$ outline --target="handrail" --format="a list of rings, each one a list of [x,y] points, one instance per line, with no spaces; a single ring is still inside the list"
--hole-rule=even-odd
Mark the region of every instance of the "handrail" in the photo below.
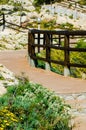
[[[29,32],[37,34],[42,34],[46,33],[50,34],[54,34],[54,33],[58,35],[73,35],[71,36],[75,35],[77,36],[80,35],[86,35],[86,30],[41,30],[35,29],[31,29]]]
[[[13,26],[28,30],[28,28],[24,27],[21,26],[21,25],[18,25],[14,23],[9,22],[5,19],[5,15],[7,15],[7,14],[4,14],[5,13],[1,14],[0,16],[2,16],[2,19],[0,19],[0,23],[2,21],[1,25],[3,25],[3,29],[2,30],[4,30],[5,29],[5,27],[11,28],[18,31],[20,31],[19,29],[16,29],[17,28],[11,27],[11,26]],[[23,32],[22,30],[21,32]],[[6,23],[8,23],[6,24]],[[8,24],[8,25],[7,25]]]

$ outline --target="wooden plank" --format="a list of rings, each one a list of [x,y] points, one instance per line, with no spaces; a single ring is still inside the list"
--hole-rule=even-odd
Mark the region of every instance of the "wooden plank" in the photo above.
[[[40,45],[40,34],[38,34],[38,45]],[[38,53],[40,53],[40,46],[38,46]]]
[[[7,24],[15,26],[20,28],[27,29],[29,28],[23,27],[22,26],[12,23],[11,23],[7,21],[6,22]]]
[[[71,63],[70,62],[70,66],[73,67],[85,68],[86,68],[86,64],[79,64],[73,63],[75,64]]]
[[[86,35],[86,30],[70,30],[72,31],[68,30],[57,30],[59,31],[53,30],[43,30],[31,29],[31,31],[30,29],[31,33],[37,33],[44,34],[48,33],[46,34],[51,34],[64,35],[73,35],[77,36],[82,35],[80,36]]]
[[[46,45],[46,58],[47,62],[50,62],[50,49],[49,45],[51,44],[50,37],[50,35],[46,33],[45,35]]]
[[[64,62],[65,66],[69,67],[67,68],[71,67],[69,65],[70,62],[69,53],[68,47],[69,49],[69,35],[65,35],[64,44]]]

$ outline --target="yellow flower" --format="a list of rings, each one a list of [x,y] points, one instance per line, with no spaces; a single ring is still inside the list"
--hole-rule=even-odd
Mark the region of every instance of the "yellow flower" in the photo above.
[[[9,126],[11,124],[7,123],[6,122],[6,126]]]
[[[4,128],[0,127],[0,130],[4,130]]]
[[[7,121],[8,120],[4,120],[5,124]]]
[[[18,120],[13,118],[10,120],[17,122],[18,122]]]

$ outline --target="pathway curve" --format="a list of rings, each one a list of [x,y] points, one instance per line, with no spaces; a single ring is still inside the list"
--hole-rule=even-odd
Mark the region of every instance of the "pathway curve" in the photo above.
[[[75,114],[76,116],[75,120],[76,126],[73,130],[85,130],[86,122],[86,80],[78,79],[67,77],[61,76],[57,74],[50,71],[46,71],[42,69],[40,69],[34,68],[29,65],[28,59],[27,50],[8,50],[6,51],[0,51],[0,63],[6,66],[9,70],[13,71],[16,75],[21,75],[21,73],[23,73],[28,77],[30,81],[32,81],[36,83],[39,83],[48,88],[55,91],[57,93],[61,96],[65,98],[67,102],[67,103],[71,104],[74,116]]]

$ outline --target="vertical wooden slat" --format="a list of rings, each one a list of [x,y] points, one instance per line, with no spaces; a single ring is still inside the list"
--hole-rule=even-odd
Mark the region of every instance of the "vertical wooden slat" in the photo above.
[[[64,54],[64,62],[66,66],[69,66],[70,59],[69,56],[69,52],[68,47],[69,49],[69,35],[65,35],[64,46],[65,47]]]
[[[70,63],[69,50],[68,51],[69,45],[69,35],[65,35],[64,44],[64,75],[66,76],[70,75],[70,64],[69,66]]]
[[[51,52],[50,51],[50,46],[49,46],[51,43],[50,34],[45,33],[47,34],[45,34],[46,46],[46,58],[45,69],[47,70],[51,70],[50,57],[51,53],[50,55]]]
[[[43,49],[45,49],[46,40],[45,39],[45,34],[43,34],[43,45],[44,45]]]
[[[36,67],[37,65],[37,63],[35,57],[36,53],[35,55],[35,48],[34,44],[35,46],[34,40],[35,42],[35,38],[34,35],[36,35],[32,33],[28,33],[28,49],[29,59],[30,61],[29,62],[31,66]]]
[[[31,34],[32,33],[28,32],[28,53],[30,57],[31,55]]]
[[[2,31],[4,31],[5,27],[5,14],[3,14],[3,27]]]
[[[49,45],[51,44],[50,35],[46,33],[45,35],[46,45],[46,60],[49,64],[50,62],[50,49]]]
[[[35,55],[35,47],[33,46],[34,44],[34,34],[30,33],[28,33],[28,51],[31,58]]]
[[[50,39],[52,45],[53,43],[53,36],[54,35],[50,34]]]
[[[58,44],[60,47],[61,43],[61,36],[59,34],[58,37],[59,41],[58,39],[59,44]]]
[[[35,55],[35,48],[34,43],[35,45],[34,40],[35,42],[34,38],[34,34],[31,34],[31,51],[32,59]]]
[[[40,44],[40,35],[42,34],[38,33],[38,45],[41,45]],[[40,53],[40,47],[38,46],[38,53]]]

